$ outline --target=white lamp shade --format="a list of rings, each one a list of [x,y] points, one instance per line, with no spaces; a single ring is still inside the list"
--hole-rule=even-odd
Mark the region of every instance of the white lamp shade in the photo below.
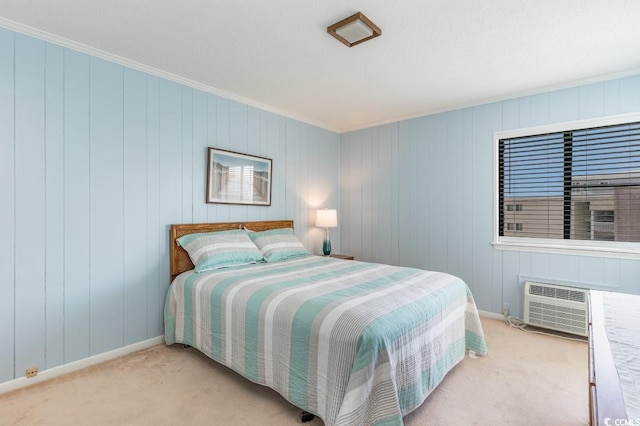
[[[316,226],[328,228],[337,227],[337,209],[323,209],[321,210],[317,210],[316,215],[316,223],[315,221]]]

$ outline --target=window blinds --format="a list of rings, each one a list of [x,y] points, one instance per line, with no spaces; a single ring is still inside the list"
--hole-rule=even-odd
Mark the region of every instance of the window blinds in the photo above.
[[[499,235],[515,237],[640,242],[640,122],[579,129],[542,134],[501,139],[498,146]]]

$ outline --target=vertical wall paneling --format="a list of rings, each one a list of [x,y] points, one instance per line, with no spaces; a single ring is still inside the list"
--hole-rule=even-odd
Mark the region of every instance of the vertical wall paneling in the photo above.
[[[549,277],[550,271],[550,261],[551,255],[546,253],[539,253],[531,253],[531,274],[535,277],[540,278]]]
[[[579,115],[580,119],[599,117],[606,115],[604,97],[605,83],[599,83],[586,86],[579,87]]]
[[[337,204],[333,204],[332,200],[326,200],[326,196],[323,197],[324,189],[324,184],[321,171],[323,167],[330,174],[333,163],[324,161],[322,151],[322,135],[319,129],[306,128],[306,151],[305,155],[306,159],[306,188],[302,198],[306,207],[304,220],[307,225],[306,240],[307,238],[307,246],[313,249],[313,252],[320,253],[321,243],[322,237],[321,230],[315,227],[315,212],[317,207],[318,199],[322,197],[333,206],[338,209]],[[339,240],[333,237],[331,242],[336,244],[333,249],[337,254],[339,246]],[[333,236],[336,236],[338,230],[335,228]]]
[[[0,220],[5,225],[0,228],[0,271],[2,275],[0,282],[0,291],[3,296],[0,300],[0,329],[0,339],[3,343],[0,347],[0,383],[14,378],[15,307],[15,174],[14,99],[14,55],[15,37],[14,33],[0,28],[0,63],[4,64],[0,69],[0,196],[2,200],[0,204]]]
[[[620,110],[620,81],[618,80],[604,82],[604,93],[603,106],[605,115],[612,115],[619,114]]]
[[[347,216],[351,212],[350,205],[350,191],[352,178],[350,172],[352,161],[348,154],[352,144],[351,138],[354,133],[341,134],[340,155],[340,208],[338,211],[338,221],[341,228],[340,237],[341,235],[341,248],[343,253],[353,253],[351,246],[352,239],[346,234],[354,222]]]
[[[159,86],[159,147],[160,185],[161,189],[160,198],[160,213],[162,217],[161,223],[182,223],[182,182],[183,176],[182,169],[183,165],[182,132],[182,88],[177,84],[163,80],[161,80]],[[164,255],[168,255],[167,247],[163,247]]]
[[[218,144],[218,96],[207,95],[207,148],[211,147],[216,148],[222,148]],[[207,204],[207,220],[210,222],[216,222],[216,204]],[[208,154],[205,151],[205,162]]]
[[[393,144],[387,142],[394,139],[393,132],[397,126],[391,125],[386,125],[377,129],[372,152],[373,159],[371,176],[374,189],[374,195],[373,214],[374,220],[372,224],[373,251],[372,262],[383,262],[388,259],[392,262],[397,262],[397,256],[393,252],[397,245],[397,224],[394,220],[393,208],[397,208],[397,196],[395,192],[394,179],[397,174],[397,168],[394,162],[395,154]]]
[[[44,133],[45,113],[45,43],[21,35],[17,35],[15,43],[15,281],[15,360],[16,374],[24,375],[27,367],[34,366],[43,367],[45,363],[45,200],[45,137]],[[30,336],[39,336],[35,340]]]
[[[89,56],[65,49],[64,56],[64,223],[65,260],[64,267],[65,274],[64,329],[64,363],[75,361],[89,356],[89,285],[90,281],[89,238],[90,233],[89,210],[90,201],[89,166]]]
[[[319,147],[321,134],[317,129],[313,129],[303,126],[303,137],[305,140],[304,163],[306,164],[305,171],[305,185],[301,199],[304,204],[303,217],[300,218],[305,222],[307,227],[305,235],[309,248],[314,241],[318,241],[315,236],[320,236],[315,226],[315,208],[312,204],[315,197],[322,192],[322,185],[320,176],[316,173],[322,161],[322,156],[319,151]],[[321,245],[317,244],[318,248]]]
[[[522,252],[512,252],[506,251],[502,253],[502,271],[493,270],[493,287],[494,291],[504,290],[504,294],[498,299],[494,300],[494,304],[503,303],[509,304],[510,315],[519,317],[522,315],[521,306],[521,301],[523,292],[522,287],[519,282],[519,274],[522,270],[520,263],[522,259],[521,256]],[[519,128],[521,119],[520,115],[520,102],[518,99],[503,101],[501,112],[501,129],[512,129]],[[502,306],[495,306],[495,312],[502,312]],[[492,232],[495,225],[496,224],[492,223]]]
[[[286,148],[286,163],[292,166],[286,168],[285,181],[290,182],[297,181],[298,178],[297,173],[298,167],[296,161],[297,159],[296,154],[297,144],[291,141],[295,141],[296,137],[294,126],[294,122],[289,120],[285,120],[284,136]],[[297,195],[294,191],[294,187],[286,186],[285,189],[286,198],[285,211],[294,218],[297,205],[295,198]],[[296,224],[296,231],[299,232],[299,224]]]
[[[147,289],[147,227],[139,225],[146,223],[147,217],[147,130],[146,126],[147,112],[147,87],[146,76],[142,73],[124,68],[123,127],[123,228],[124,290],[123,300],[124,322],[124,344],[129,344],[143,340],[147,337],[147,311],[146,307]]]
[[[262,148],[261,119],[260,111],[257,109],[252,107],[248,107],[246,113],[247,117],[246,124],[247,141],[246,152],[257,156],[266,157],[265,152]],[[261,209],[247,207],[247,220],[258,220],[262,217],[264,217],[264,211],[270,209],[260,208]]]
[[[299,225],[297,230],[298,234],[303,238],[303,243],[307,241],[305,238],[308,226],[305,215],[306,207],[304,202],[301,198],[306,194],[307,185],[306,176],[306,159],[303,160],[306,147],[306,142],[304,139],[303,130],[297,121],[288,120],[290,131],[287,135],[287,143],[291,146],[295,146],[294,150],[295,178],[298,184],[292,192],[293,194],[294,205],[293,216]]]
[[[442,254],[446,262],[439,268],[461,277],[464,270],[462,252],[465,242],[463,228],[463,207],[465,203],[463,196],[463,191],[465,184],[463,174],[463,111],[457,111],[444,117],[446,121],[446,137],[440,140],[443,149],[446,149],[446,163],[442,176],[449,176],[444,183],[440,175],[437,180],[443,186],[444,194],[442,201],[443,209],[439,214],[446,217],[446,235],[447,245],[446,250]]]
[[[303,199],[301,199],[306,193],[307,186],[306,175],[306,159],[304,159],[304,153],[306,149],[306,142],[304,139],[303,130],[297,121],[287,120],[290,131],[287,132],[287,144],[294,147],[294,165],[295,163],[294,173],[295,179],[298,183],[292,192],[294,203],[293,216],[298,224],[297,231],[303,240],[303,243],[306,242],[306,235],[308,224],[306,221],[306,207]]]
[[[45,367],[49,368],[64,364],[64,131],[63,110],[64,96],[63,89],[64,67],[64,48],[46,43],[45,118],[45,166],[46,180],[45,184],[46,226],[46,257],[45,261],[46,273],[46,339],[45,343],[46,353]]]
[[[411,133],[415,120],[407,120],[399,123],[398,135],[398,185],[397,189],[398,195],[398,265],[405,266],[415,266],[415,262],[410,261],[411,257],[416,255],[415,250],[411,245],[412,239],[412,234],[410,217],[410,209],[409,205],[411,196],[411,165],[412,157],[410,148],[411,140]],[[345,164],[344,168],[350,168],[350,164]],[[352,212],[353,217],[357,217],[356,212]],[[352,138],[355,138],[357,134],[353,134]]]
[[[279,184],[274,191],[279,191],[272,196],[279,200],[277,204],[279,212],[287,212],[284,216],[288,215],[287,209],[287,182],[286,177],[289,169],[295,166],[287,162],[286,119],[269,113],[270,120],[269,121],[269,145],[273,151],[278,153],[278,157],[275,159],[274,167],[278,167],[274,173],[278,175],[278,180]]]
[[[540,94],[534,95],[530,97],[530,126],[537,126],[541,125],[548,124],[550,119],[550,102],[549,93]]]
[[[398,178],[398,124],[390,124],[369,129],[367,133],[361,134],[364,155],[360,156],[362,175],[359,185],[362,193],[363,217],[361,228],[362,236],[362,260],[397,264],[398,260],[398,192],[396,191]],[[350,157],[341,156],[341,164],[346,165],[340,169],[347,171],[351,171]],[[356,148],[351,154],[357,157],[359,154]],[[351,196],[345,197],[340,198],[346,198],[344,202],[349,203]],[[358,217],[357,211],[352,211],[351,215]],[[348,243],[348,239],[342,238],[344,243]],[[358,138],[358,131],[352,135]]]
[[[638,285],[640,274],[640,261],[634,260],[624,259],[619,261],[620,286],[615,290],[636,294],[640,294],[639,283]]]
[[[505,272],[506,279],[503,279],[504,292],[503,297],[503,303],[508,303],[510,306],[510,315],[522,318],[523,308],[523,301],[524,279],[532,276],[532,253],[526,252],[518,252],[519,258],[517,269],[515,267],[515,260],[512,264],[508,258],[506,251],[503,255],[504,258]],[[511,283],[509,276],[512,272],[516,274],[516,281]]]
[[[426,129],[425,130],[426,117],[416,119],[412,120],[412,124],[408,147],[411,163],[408,168],[410,178],[408,186],[409,192],[408,203],[400,206],[408,211],[408,224],[424,221],[425,226],[420,226],[409,231],[409,245],[411,249],[409,256],[406,261],[408,266],[420,267],[421,261],[426,254],[424,248],[426,244],[425,238],[428,238],[428,227],[429,213],[421,206],[428,201],[424,198],[420,197],[421,189],[426,186],[424,175],[426,171],[422,164],[427,161],[427,149],[425,137]]]
[[[605,282],[605,258],[597,258],[581,256],[577,258],[579,263],[578,266],[578,274],[577,282],[590,283],[601,283]]]
[[[192,173],[192,177],[193,223],[202,223],[207,222],[207,204],[205,203],[206,191],[207,155],[207,145],[208,147],[207,133],[208,95],[199,91],[193,91],[193,140],[191,161]]]
[[[224,149],[231,150],[230,139],[230,101],[227,99],[221,98],[217,98],[216,103],[216,124],[213,130],[215,135],[213,147]],[[217,204],[216,203],[214,216],[212,221],[219,222],[226,222],[231,220],[229,205]]]
[[[487,309],[493,312],[501,312],[503,303],[503,251],[494,250],[491,244],[487,244],[488,251],[491,253],[493,266],[491,280],[491,306]],[[493,140],[493,136],[495,129],[502,130],[503,103],[494,103],[490,105],[491,115],[489,129],[486,135],[487,140]],[[492,188],[494,184],[494,152],[493,143],[487,145],[488,146],[481,161],[486,164],[487,172],[487,185]],[[491,242],[493,239],[494,231],[492,226],[494,218],[494,204],[493,193],[487,197],[486,204],[486,210],[489,211],[487,220],[490,225],[483,227],[485,240]]]
[[[217,122],[218,116],[218,98],[213,95],[207,95],[207,147],[223,148],[219,143],[219,139]],[[209,222],[222,221],[217,219],[217,215],[216,204],[207,204],[207,217]],[[207,154],[205,151],[205,161],[207,161]]]
[[[573,88],[556,91],[549,94],[549,110],[550,120],[553,122],[563,122],[577,120],[580,118],[580,91]]]
[[[359,259],[366,260],[363,256],[362,243],[362,223],[360,212],[362,208],[362,188],[365,183],[362,178],[362,159],[360,152],[362,149],[362,139],[361,135],[357,134],[354,140],[349,147],[349,157],[351,161],[350,165],[351,169],[351,189],[349,197],[349,215],[350,221],[348,229],[348,234],[351,240],[350,250],[349,253],[355,256]]]
[[[123,279],[124,275],[123,236],[124,218],[123,187],[123,67],[103,60],[92,58],[90,66],[90,117],[89,121],[90,135],[90,316],[90,352],[93,355],[123,346]]]
[[[229,149],[242,153],[253,154],[248,152],[247,131],[247,106],[234,101],[228,102],[229,112],[228,111],[229,119]],[[247,220],[247,214],[249,207],[244,205],[228,205],[229,217],[235,220]],[[258,208],[254,206],[253,208]]]
[[[626,78],[620,80],[620,99],[619,104],[621,113],[636,112],[640,110],[640,74],[635,76]]]
[[[474,160],[473,153],[473,109],[468,108],[463,111],[463,135],[462,148],[463,152],[462,165],[463,182],[465,182],[462,193],[464,201],[462,210],[463,212],[463,220],[462,224],[465,241],[462,252],[463,264],[463,274],[461,276],[473,291],[475,287],[473,277],[473,221],[475,205],[472,203],[473,197],[473,164]]]
[[[473,148],[472,179],[471,183],[473,191],[471,201],[473,208],[472,218],[473,248],[473,270],[472,275],[475,287],[483,290],[474,293],[479,309],[489,310],[491,306],[491,285],[493,264],[492,259],[492,250],[490,243],[493,232],[492,226],[493,222],[493,205],[492,198],[493,172],[492,168],[493,160],[493,151],[492,144],[485,141],[493,139],[493,130],[491,126],[491,110],[488,105],[473,107]]]
[[[391,245],[390,258],[390,264],[399,265],[399,246],[398,242],[399,238],[399,194],[397,190],[399,183],[399,125],[395,123],[387,125],[390,129],[390,138],[386,140],[390,142],[390,154],[389,158],[391,162],[390,167],[391,171],[390,178],[390,188],[391,198],[390,196],[391,205],[389,221],[391,222],[391,236],[390,240],[384,243]]]
[[[312,252],[319,253],[321,249],[319,241],[321,237],[318,229],[314,227],[315,212],[323,191],[322,184],[322,177],[315,173],[322,161],[322,157],[320,154],[319,137],[319,133],[315,131],[309,131],[303,138],[309,140],[305,145],[306,166],[302,166],[306,169],[305,185],[302,189],[301,198],[305,207],[303,212],[304,216],[299,219],[306,224],[306,231],[303,235],[304,240],[303,242]],[[314,235],[320,238],[313,238]]]
[[[257,113],[260,124],[259,126],[260,142],[260,152],[272,159],[272,167],[271,196],[272,208],[267,212],[269,219],[275,219],[273,214],[281,209],[283,200],[281,187],[284,181],[282,171],[285,166],[284,161],[281,161],[280,149],[277,137],[272,138],[272,133],[278,128],[274,124],[274,119],[271,114],[265,111],[258,111],[252,114],[253,117]]]
[[[381,236],[389,231],[389,227],[383,224],[384,218],[386,213],[386,209],[389,205],[389,200],[382,201],[387,191],[388,181],[384,181],[384,175],[390,172],[391,168],[387,165],[385,173],[377,173],[380,162],[380,142],[386,127],[382,127],[372,128],[371,151],[371,157],[369,177],[372,186],[371,221],[369,231],[369,239],[371,247],[371,260],[378,263],[383,257],[382,251],[386,249],[387,245],[382,242]]]
[[[182,89],[180,85],[160,79],[159,86],[159,176],[160,189],[159,198],[159,226],[158,232],[161,237],[159,244],[160,248],[159,269],[160,276],[156,287],[159,292],[157,304],[152,307],[156,309],[162,304],[169,282],[169,243],[167,235],[171,224],[182,223],[182,190],[183,186],[182,159]],[[156,316],[161,323],[153,326],[162,329],[162,310],[157,310]]]
[[[520,108],[520,99],[515,99],[513,100],[508,100],[503,102],[502,115],[501,119],[502,123],[501,129],[505,130],[514,129],[521,127],[520,122],[520,117],[521,113]]]
[[[379,229],[382,219],[386,214],[376,196],[384,192],[383,183],[391,168],[397,176],[391,189],[397,198],[397,208],[392,211],[391,222],[397,223],[397,232],[389,243],[397,247],[397,257],[374,249],[369,260],[432,269],[439,269],[461,276],[472,290],[480,309],[501,313],[503,303],[509,303],[512,315],[522,315],[523,281],[531,278],[594,288],[602,288],[640,294],[640,261],[531,252],[499,251],[492,247],[494,228],[494,132],[506,129],[513,129],[586,118],[640,111],[640,75],[621,79],[528,96],[394,123],[397,137],[387,135],[383,126],[341,134],[341,186],[342,246],[350,248],[360,244],[362,236],[353,229]],[[381,163],[375,152],[396,151],[396,162],[389,167]],[[363,168],[361,163],[371,157],[362,140],[373,141],[376,145],[371,156],[373,168]],[[369,212],[369,203],[354,201],[367,199],[373,191],[373,213]]]
[[[165,293],[163,283],[169,283],[169,271],[162,262],[163,245],[168,243],[168,229],[166,225],[161,223],[160,199],[161,195],[160,178],[162,171],[160,165],[160,81],[157,77],[147,76],[146,126],[147,174],[146,222],[147,236],[147,300],[146,310],[147,316],[147,339],[163,333],[163,305]]]
[[[549,276],[560,280],[572,282],[579,282],[579,256],[563,255],[554,255],[549,257]]]
[[[4,225],[0,231],[0,270],[2,274],[0,306],[0,383],[24,376],[27,367],[35,366],[44,370],[159,336],[164,332],[163,311],[169,280],[169,225],[190,222],[295,219],[297,234],[310,249],[321,247],[322,232],[313,225],[313,214],[320,201],[339,209],[340,135],[318,128],[23,35],[0,28],[0,219]],[[205,203],[207,152],[209,146],[271,158],[274,166],[271,206],[232,206]],[[339,229],[333,230],[336,251],[340,246]]]
[[[372,157],[372,137],[375,135],[373,129],[367,129],[363,131],[360,149],[361,165],[360,169],[361,177],[361,209],[362,213],[361,232],[361,246],[360,255],[361,259],[373,259],[373,254],[372,240],[373,224],[374,194],[379,190],[373,178]]]
[[[433,214],[429,207],[432,202],[432,197],[424,197],[422,193],[426,189],[429,194],[433,193],[430,189],[434,184],[431,178],[433,166],[430,162],[433,138],[432,130],[435,116],[427,116],[415,120],[416,124],[411,142],[412,162],[411,168],[412,174],[410,189],[411,193],[409,207],[411,223],[425,223],[413,231],[413,243],[416,248],[416,257],[415,266],[426,269],[430,269],[429,246],[434,243],[431,237]]]
[[[610,288],[614,291],[622,289],[621,282],[620,271],[620,267],[621,261],[617,259],[613,258],[604,258],[604,279],[602,283],[603,286]],[[628,292],[632,293],[634,292],[631,288]]]
[[[193,133],[194,129],[193,116],[193,89],[186,87],[182,87],[182,115],[181,119],[182,125],[182,134],[181,138],[182,144],[182,205],[182,222],[186,223],[193,222],[194,176],[193,171],[194,167],[193,160]]]
[[[322,198],[327,200],[327,205],[331,205],[339,211],[341,210],[340,199],[339,193],[334,190],[334,185],[333,178],[339,179],[340,173],[340,160],[339,137],[337,134],[321,129],[315,129],[319,134],[317,143],[315,145],[323,148],[319,150],[322,161],[317,166],[313,173],[322,183]],[[338,253],[342,253],[340,223],[338,223],[339,228],[337,229],[332,238],[332,248]],[[320,248],[322,245],[322,230],[319,228],[316,240],[319,248],[318,253],[321,252]]]
[[[448,186],[456,180],[455,166],[448,156],[448,134],[447,115],[439,114],[432,117],[428,139],[428,156],[427,179],[429,191],[434,196],[428,197],[422,197],[427,200],[426,209],[429,213],[429,238],[427,238],[429,259],[428,264],[430,269],[438,271],[446,271],[449,240],[448,235],[449,223],[451,219],[448,207]],[[448,176],[444,180],[443,176]]]

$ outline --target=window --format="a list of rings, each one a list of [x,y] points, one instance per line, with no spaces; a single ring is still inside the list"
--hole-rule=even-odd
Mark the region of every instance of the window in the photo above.
[[[588,247],[640,252],[640,192],[640,117],[636,115],[611,119],[551,126],[543,128],[496,133],[497,155],[497,180],[496,243],[555,245],[583,248]]]

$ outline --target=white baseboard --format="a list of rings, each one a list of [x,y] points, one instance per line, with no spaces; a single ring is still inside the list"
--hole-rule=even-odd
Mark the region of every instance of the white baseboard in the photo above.
[[[30,378],[22,377],[6,382],[0,384],[0,395],[6,393],[39,383],[69,373],[76,371],[141,350],[157,345],[164,342],[164,336],[160,336],[110,351],[92,356],[66,364],[39,372],[37,376]]]
[[[495,313],[487,311],[478,310],[478,312],[480,316],[499,320],[503,320],[506,318],[501,314]]]

